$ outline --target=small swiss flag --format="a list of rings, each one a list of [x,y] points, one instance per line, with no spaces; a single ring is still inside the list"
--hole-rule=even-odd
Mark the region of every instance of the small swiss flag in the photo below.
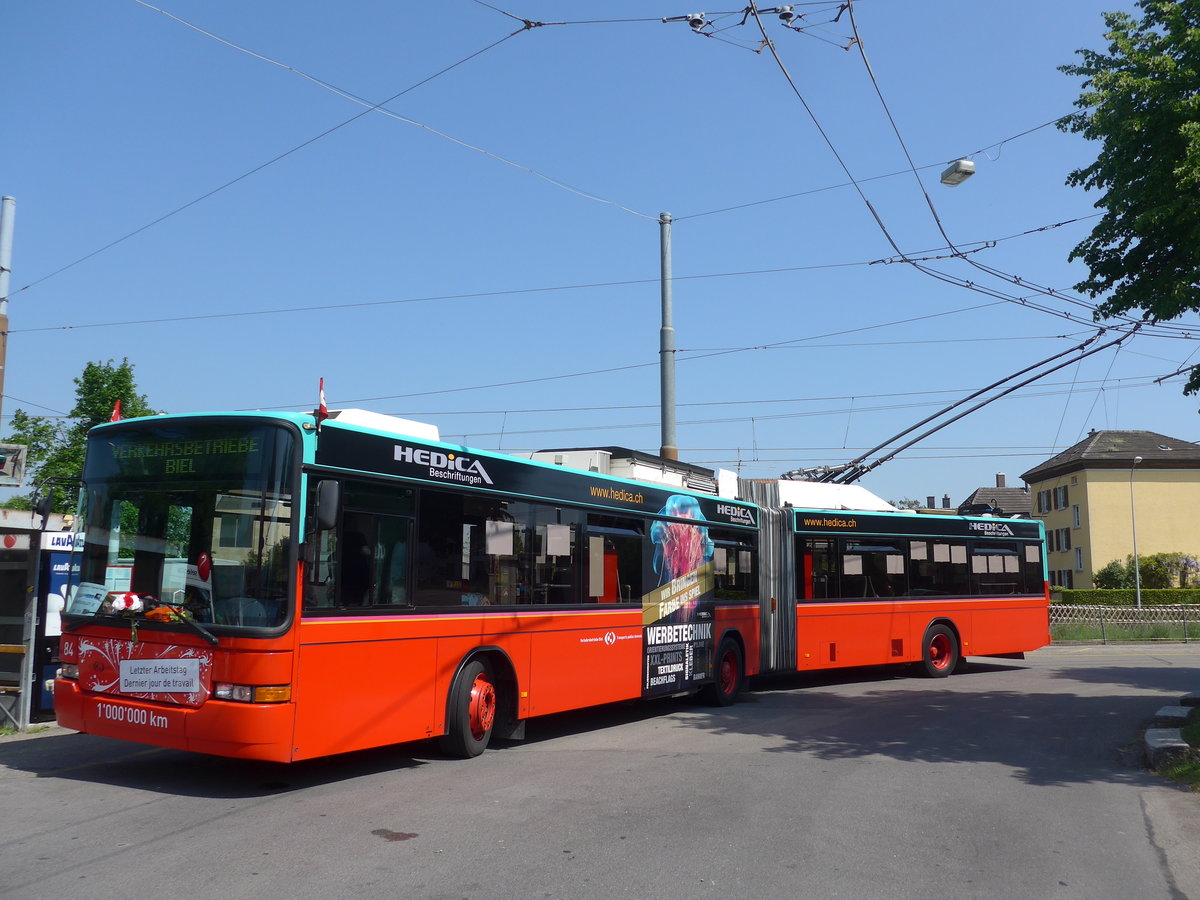
[[[324,379],[320,377],[319,384],[319,402],[317,410],[315,412],[315,416],[318,427],[328,416],[328,410],[326,402],[324,386]]]

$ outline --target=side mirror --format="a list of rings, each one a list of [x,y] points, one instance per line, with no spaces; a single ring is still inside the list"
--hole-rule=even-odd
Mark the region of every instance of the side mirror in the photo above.
[[[322,480],[317,485],[314,518],[315,528],[318,532],[332,529],[337,525],[340,502],[340,482],[333,480]]]
[[[34,506],[34,514],[40,518],[42,523],[41,527],[45,529],[49,516],[54,508],[55,486],[51,484],[47,493],[38,500]]]

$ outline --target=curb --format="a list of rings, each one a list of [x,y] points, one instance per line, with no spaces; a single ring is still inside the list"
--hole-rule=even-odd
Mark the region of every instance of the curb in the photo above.
[[[1182,739],[1180,726],[1184,724],[1194,708],[1200,707],[1200,692],[1194,692],[1180,698],[1178,705],[1162,706],[1156,713],[1151,727],[1146,730],[1144,738],[1144,757],[1149,768],[1156,770],[1175,761],[1187,758],[1193,751],[1191,746]]]
[[[40,723],[36,722],[30,726],[30,730],[8,734],[0,734],[0,745],[7,743],[12,743],[45,737],[71,735],[78,733],[73,730],[60,726],[53,722]]]

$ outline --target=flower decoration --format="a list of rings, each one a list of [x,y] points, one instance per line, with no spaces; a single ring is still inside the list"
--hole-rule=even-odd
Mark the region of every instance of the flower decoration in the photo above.
[[[144,613],[146,609],[146,599],[152,599],[133,592],[109,592],[104,601],[104,606],[109,613],[119,615],[136,615]]]

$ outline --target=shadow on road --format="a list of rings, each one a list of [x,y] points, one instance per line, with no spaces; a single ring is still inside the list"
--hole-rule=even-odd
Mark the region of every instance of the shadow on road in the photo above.
[[[1033,785],[1058,785],[1087,782],[1143,782],[1152,779],[1138,763],[1142,727],[1154,711],[1154,701],[1143,696],[1074,694],[970,689],[971,673],[945,681],[866,679],[848,672],[842,679],[804,678],[802,685],[781,680],[762,685],[752,702],[683,719],[684,726],[717,733],[762,736],[768,753],[803,753],[822,759],[885,757],[912,762],[946,764],[990,762],[1012,768],[1014,777]],[[846,684],[863,685],[852,697],[825,689]],[[974,676],[1004,670],[1005,666],[973,665]],[[1119,681],[1133,669],[1112,674]]]
[[[261,797],[396,770],[416,767],[438,757],[437,747],[427,742],[380,748],[291,764],[228,759],[200,754],[149,747],[89,735],[71,733],[0,744],[0,767],[48,778],[84,781],[173,795],[231,799]]]
[[[754,691],[733,707],[715,710],[684,698],[624,703],[530,720],[525,746],[538,746],[660,717],[674,727],[733,737],[758,736],[764,754],[798,753],[821,759],[885,757],[921,763],[993,763],[1011,768],[1015,778],[1036,785],[1147,780],[1137,760],[1142,727],[1154,711],[1156,700],[1129,689],[1164,693],[1164,699],[1196,688],[1197,670],[1191,666],[1065,667],[1041,675],[1088,685],[1078,693],[1048,691],[1022,675],[1027,665],[974,661],[966,672],[945,681],[912,678],[900,668],[849,669],[754,679]],[[0,766],[41,777],[114,785],[165,794],[213,798],[255,798],[421,766],[464,764],[444,760],[434,742],[403,744],[288,765],[234,760],[142,746],[69,732],[15,742],[0,742]],[[494,752],[522,746],[499,744]]]

